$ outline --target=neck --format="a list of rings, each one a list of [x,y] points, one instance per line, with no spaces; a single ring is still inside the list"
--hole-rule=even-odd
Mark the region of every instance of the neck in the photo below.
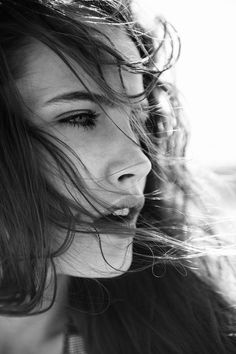
[[[0,353],[10,353],[31,352],[29,348],[41,348],[46,343],[64,332],[66,321],[65,307],[67,300],[67,293],[68,277],[60,275],[57,279],[58,281],[58,285],[56,297],[54,304],[47,312],[41,314],[22,317],[12,317],[0,316]],[[52,288],[49,287],[45,292],[44,297],[43,308],[49,304],[52,297]],[[10,348],[7,351],[6,348]]]

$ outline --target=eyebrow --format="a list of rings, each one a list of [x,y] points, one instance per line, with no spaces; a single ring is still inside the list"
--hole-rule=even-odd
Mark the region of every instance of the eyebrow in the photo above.
[[[73,91],[71,92],[63,93],[59,95],[52,98],[45,102],[44,106],[51,104],[59,103],[72,102],[80,100],[85,101],[90,101],[96,103],[100,102],[99,103],[114,107],[114,103],[110,100],[104,95],[96,93],[90,93],[86,91]]]

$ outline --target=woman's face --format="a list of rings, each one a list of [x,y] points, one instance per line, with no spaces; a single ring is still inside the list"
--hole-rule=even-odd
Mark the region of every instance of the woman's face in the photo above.
[[[93,204],[102,213],[106,212],[97,201],[101,200],[109,205],[116,205],[118,210],[138,203],[138,209],[131,222],[130,226],[134,226],[144,201],[143,193],[147,176],[151,168],[151,163],[142,151],[138,144],[137,138],[131,128],[129,118],[132,109],[126,105],[111,104],[107,99],[105,94],[93,80],[78,64],[73,63],[77,73],[88,89],[79,81],[66,65],[56,54],[43,44],[36,43],[32,46],[26,61],[26,68],[24,76],[17,80],[17,85],[29,110],[26,114],[37,124],[43,126],[71,147],[79,157],[83,164],[70,155],[87,187],[94,199]],[[69,249],[61,256],[56,259],[58,273],[84,277],[110,277],[118,275],[129,268],[132,260],[132,241],[135,233],[131,231],[129,235],[100,233],[102,255],[97,238],[92,234],[76,234],[73,242]],[[107,82],[115,91],[129,95],[134,95],[143,92],[143,82],[142,75],[132,73],[122,70],[123,85],[122,86],[118,69],[115,65],[105,65],[102,71]],[[116,29],[108,29],[103,26],[103,30],[119,51],[132,60],[140,59],[138,51],[133,43],[123,31]],[[94,223],[100,215],[96,212],[86,199],[71,187],[71,192],[87,210],[91,212],[91,217],[81,215],[81,220]],[[62,193],[67,193],[65,187],[55,178],[55,183]],[[92,99],[90,92],[99,99],[102,108]],[[134,102],[134,106],[147,105],[145,97],[141,103]],[[62,240],[65,236],[60,232],[54,237]],[[105,262],[103,255],[107,261],[112,267]]]

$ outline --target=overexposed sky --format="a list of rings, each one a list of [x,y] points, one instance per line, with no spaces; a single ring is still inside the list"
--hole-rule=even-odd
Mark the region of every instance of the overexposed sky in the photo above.
[[[148,22],[154,14],[161,15],[174,25],[180,36],[182,44],[182,51],[180,59],[176,66],[177,83],[185,99],[186,110],[192,131],[188,153],[190,157],[210,167],[231,166],[236,166],[236,44],[236,0],[200,0],[196,1],[182,0],[135,0],[138,7],[142,9],[140,13],[144,21]]]

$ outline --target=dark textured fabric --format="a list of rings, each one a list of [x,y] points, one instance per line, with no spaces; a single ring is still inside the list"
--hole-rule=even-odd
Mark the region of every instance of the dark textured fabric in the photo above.
[[[84,346],[84,342],[82,336],[74,334],[69,334],[66,336],[65,343],[65,349],[63,354],[86,354],[86,352]]]
[[[64,343],[64,347],[63,354],[87,354],[86,350],[85,349],[83,337],[79,334],[78,335],[77,330],[74,325],[72,320],[70,319],[69,318],[68,324],[65,335]]]

